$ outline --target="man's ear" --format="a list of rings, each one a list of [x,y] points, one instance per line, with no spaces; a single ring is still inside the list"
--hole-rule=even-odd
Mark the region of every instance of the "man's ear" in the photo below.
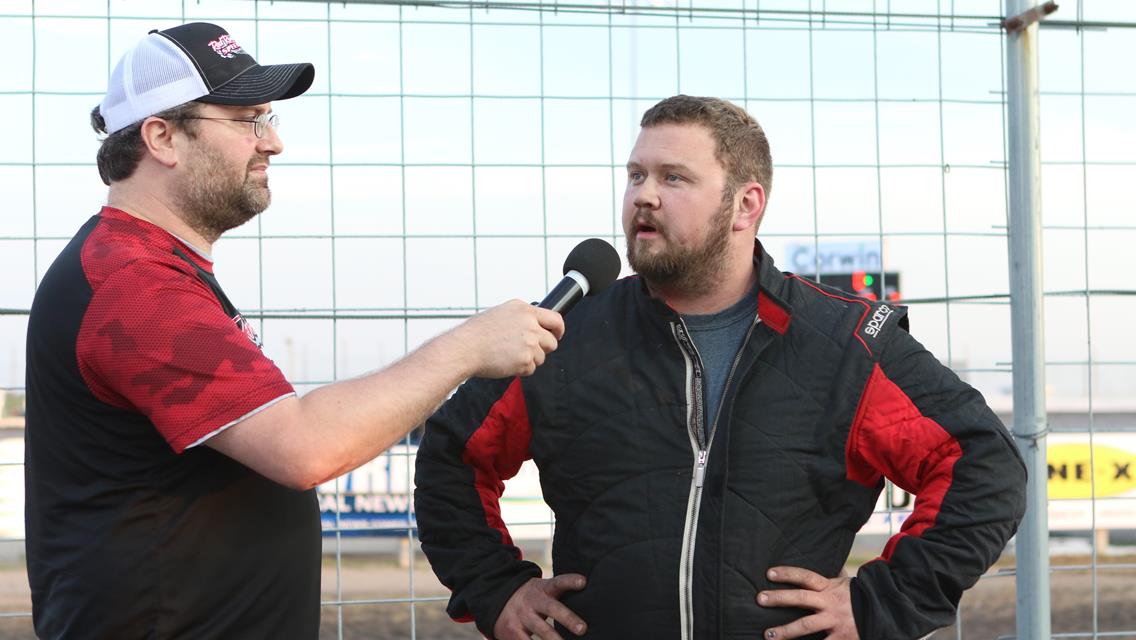
[[[174,134],[176,130],[170,122],[163,119],[151,116],[144,120],[141,127],[141,139],[146,148],[146,153],[164,166],[172,169],[178,162],[179,147],[175,144]]]
[[[764,187],[759,183],[751,181],[747,183],[739,190],[740,196],[734,218],[733,231],[739,231],[751,229],[756,233],[764,214],[766,203],[766,195]]]

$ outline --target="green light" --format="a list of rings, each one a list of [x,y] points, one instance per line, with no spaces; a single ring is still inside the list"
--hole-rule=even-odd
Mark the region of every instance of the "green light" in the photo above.
[[[869,287],[873,285],[874,283],[874,277],[871,275],[866,274],[864,277],[864,284]]]

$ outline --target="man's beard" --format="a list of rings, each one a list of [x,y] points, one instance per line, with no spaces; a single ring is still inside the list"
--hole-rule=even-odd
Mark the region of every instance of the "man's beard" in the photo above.
[[[264,164],[266,159],[258,156],[251,159],[246,166],[243,176],[234,173],[228,167],[228,160],[219,153],[202,145],[198,145],[189,163],[188,175],[174,190],[173,196],[185,218],[186,223],[210,243],[215,242],[224,232],[242,225],[266,209],[272,199],[267,184],[261,185],[251,182],[250,168],[255,164]]]
[[[627,252],[628,260],[633,269],[653,285],[661,285],[676,292],[691,293],[713,289],[727,263],[732,223],[732,201],[725,201],[720,210],[710,221],[710,226],[702,243],[698,246],[689,248],[679,247],[669,243],[666,230],[648,211],[641,210],[636,212],[635,220],[641,220],[655,228],[665,243],[658,251],[650,252],[641,248],[633,236],[636,224],[634,220],[632,230],[628,235]]]

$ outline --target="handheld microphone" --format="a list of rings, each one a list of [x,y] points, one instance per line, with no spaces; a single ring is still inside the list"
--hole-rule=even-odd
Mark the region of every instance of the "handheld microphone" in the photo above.
[[[568,255],[563,266],[564,277],[537,306],[566,314],[584,295],[593,295],[611,285],[617,277],[621,268],[620,259],[617,252],[609,243],[597,238],[590,238],[578,244]]]

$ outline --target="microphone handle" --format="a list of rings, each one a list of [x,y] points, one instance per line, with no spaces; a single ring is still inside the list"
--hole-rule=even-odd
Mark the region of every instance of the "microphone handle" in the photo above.
[[[570,271],[549,293],[537,306],[558,312],[564,315],[587,293],[587,281],[582,275],[575,271]]]

